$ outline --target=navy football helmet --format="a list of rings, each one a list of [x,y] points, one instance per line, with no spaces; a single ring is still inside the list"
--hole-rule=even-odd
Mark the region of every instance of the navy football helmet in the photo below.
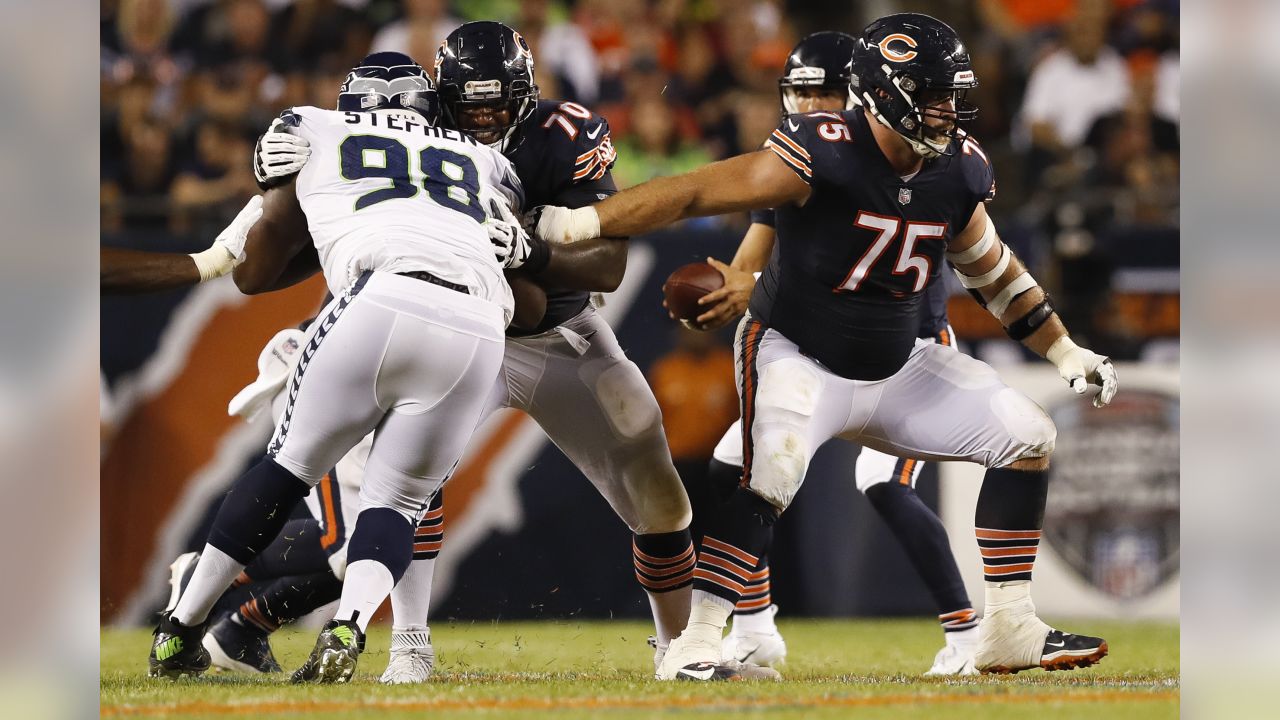
[[[798,43],[787,58],[782,76],[778,81],[780,100],[784,116],[800,112],[795,88],[806,87],[819,87],[848,94],[844,109],[850,109],[860,103],[850,88],[851,72],[850,62],[857,39],[844,32],[824,31],[808,35]]]
[[[397,52],[378,52],[367,56],[349,72],[339,91],[337,109],[341,111],[360,112],[380,109],[397,108],[418,112],[433,126],[439,118],[439,100],[434,84],[423,68],[408,56]]]
[[[518,32],[504,24],[492,21],[467,22],[449,34],[438,50],[435,61],[436,81],[440,92],[443,119],[449,126],[476,136],[493,136],[487,143],[505,154],[519,147],[524,135],[521,126],[534,116],[538,99],[538,88],[534,81],[534,64],[532,52],[527,42]],[[459,122],[462,111],[469,107],[496,108],[510,112],[504,123],[482,129],[465,127]]]
[[[977,108],[966,100],[967,91],[978,86],[967,50],[954,30],[943,22],[923,14],[903,13],[883,17],[871,23],[859,38],[853,53],[851,89],[878,121],[897,132],[922,156],[928,158],[952,154],[951,143],[962,125],[976,118]]]

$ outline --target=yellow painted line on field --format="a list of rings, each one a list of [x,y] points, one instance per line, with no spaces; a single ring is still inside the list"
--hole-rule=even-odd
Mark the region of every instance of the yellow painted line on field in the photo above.
[[[487,710],[539,711],[576,709],[599,710],[655,709],[668,708],[714,710],[904,706],[914,705],[985,704],[1099,703],[1177,701],[1181,695],[1176,691],[1092,691],[1018,694],[1018,695],[962,693],[901,694],[876,696],[817,696],[800,700],[780,698],[683,698],[661,697],[629,698],[528,698],[395,700],[377,701],[278,701],[217,703],[205,702],[141,705],[118,705],[101,707],[101,717],[146,717],[181,713],[199,715],[242,715],[272,713],[331,713],[372,709],[410,711]]]

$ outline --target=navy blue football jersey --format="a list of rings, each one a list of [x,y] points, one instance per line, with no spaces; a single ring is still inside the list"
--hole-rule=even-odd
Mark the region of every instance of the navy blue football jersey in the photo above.
[[[616,158],[607,121],[576,103],[539,100],[535,114],[524,125],[524,140],[509,157],[524,188],[525,212],[542,204],[576,208],[591,204],[618,192],[610,172]],[[546,312],[542,321],[535,329],[524,331],[509,330],[511,335],[529,335],[544,332],[561,324],[581,312],[588,302],[590,294],[584,291],[548,289]]]
[[[905,180],[899,177],[878,147],[861,107],[839,113],[820,112],[787,117],[766,143],[813,190],[803,206],[792,204],[776,208],[777,249],[751,298],[749,309],[756,319],[786,336],[804,352],[843,377],[873,381],[893,375],[905,362],[924,322],[937,323],[937,310],[928,310],[925,289],[940,277],[947,241],[966,227],[978,205],[994,195],[994,173],[984,151],[968,136],[953,140],[953,154],[925,162],[919,172]]]
[[[949,337],[949,321],[947,313],[948,290],[940,279],[941,263],[933,268],[933,274],[925,288],[925,297],[920,309],[920,322],[917,336],[921,338],[932,339],[948,345],[953,344],[953,339]],[[771,228],[776,228],[775,211],[771,209],[750,211],[750,223],[765,225]]]

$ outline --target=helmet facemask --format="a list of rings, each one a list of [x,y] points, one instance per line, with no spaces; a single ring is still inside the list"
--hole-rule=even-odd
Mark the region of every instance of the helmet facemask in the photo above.
[[[976,118],[978,108],[967,100],[968,90],[978,85],[971,70],[959,72],[948,82],[933,82],[881,65],[871,83],[862,83],[856,74],[851,79],[851,91],[859,96],[877,121],[899,134],[918,154],[927,159],[955,154],[951,144],[965,124]]]
[[[808,112],[800,108],[801,97],[799,93],[799,88],[820,88],[845,95],[843,110],[847,110],[856,107],[859,103],[850,86],[841,78],[827,78],[825,72],[821,67],[794,67],[789,73],[778,81],[780,100],[784,117]]]
[[[522,139],[522,126],[535,112],[538,99],[538,87],[533,83],[519,78],[504,89],[502,80],[496,78],[491,80],[467,80],[443,88],[442,108],[447,122],[450,126],[470,135],[478,141],[504,153],[515,149]],[[469,127],[467,110],[492,111],[506,110],[508,114],[505,121],[482,127]]]

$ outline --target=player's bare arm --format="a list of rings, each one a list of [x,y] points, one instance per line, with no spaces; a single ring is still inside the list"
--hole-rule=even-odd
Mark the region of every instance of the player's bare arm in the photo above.
[[[261,199],[256,197],[249,201],[228,226],[217,237],[208,249],[192,254],[147,252],[120,248],[100,248],[100,291],[106,293],[133,293],[156,292],[190,286],[229,274],[244,258],[244,248],[248,231],[261,215]]]
[[[238,288],[245,294],[257,294],[285,288],[304,280],[319,270],[305,215],[297,199],[293,180],[286,184],[269,190],[263,195],[262,216],[249,232],[245,246],[246,261],[235,269],[233,276]]]
[[[1083,393],[1088,384],[1100,385],[1101,391],[1094,401],[1095,406],[1103,406],[1110,402],[1117,389],[1116,373],[1108,358],[1078,346],[1073,342],[1045,292],[999,236],[983,204],[979,204],[966,228],[949,243],[947,258],[957,271],[964,286],[981,297],[985,306],[1013,338],[1056,365],[1061,375],[1077,393]]]
[[[546,267],[537,274],[536,278],[539,283],[548,287],[595,292],[613,292],[620,284],[625,273],[628,253],[628,241],[624,238],[603,237],[570,244],[558,243],[549,243],[550,257]]]
[[[745,312],[756,283],[756,274],[762,271],[767,264],[773,249],[776,233],[775,228],[763,223],[751,223],[731,263],[727,265],[714,258],[708,258],[707,262],[717,268],[725,278],[724,286],[700,298],[698,303],[709,309],[694,321],[700,329],[713,330],[725,326]]]
[[[773,151],[762,150],[716,162],[682,175],[658,178],[626,190],[591,206],[574,210],[554,207],[543,208],[536,224],[537,234],[551,242],[576,242],[595,237],[632,236],[655,230],[683,219],[779,206],[789,203],[804,204],[811,190]]]
[[[149,252],[122,248],[102,247],[100,254],[100,289],[102,293],[137,293],[156,292],[195,285],[200,281],[200,274],[193,259],[188,254]]]

